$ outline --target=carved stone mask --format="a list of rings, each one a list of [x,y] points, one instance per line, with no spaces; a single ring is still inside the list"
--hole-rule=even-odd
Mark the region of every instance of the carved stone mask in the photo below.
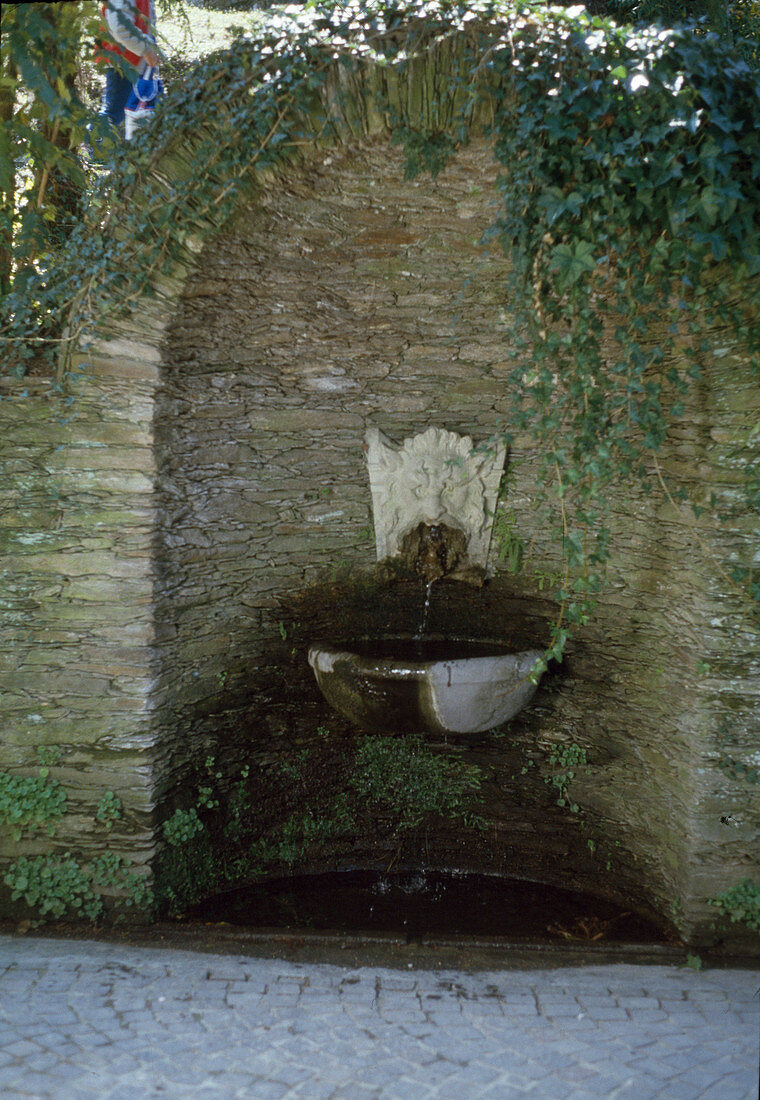
[[[466,537],[468,561],[485,569],[500,480],[506,453],[504,445],[496,442],[492,448],[474,448],[472,438],[432,426],[424,432],[408,438],[400,445],[394,444],[376,428],[369,428],[365,437],[373,507],[378,561],[400,554],[403,538],[421,523],[431,526],[439,524],[462,531]]]

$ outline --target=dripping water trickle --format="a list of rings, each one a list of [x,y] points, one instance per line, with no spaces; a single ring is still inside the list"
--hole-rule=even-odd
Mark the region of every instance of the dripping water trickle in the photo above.
[[[416,636],[417,640],[424,637],[427,625],[429,614],[431,592],[434,581],[431,580],[426,583],[426,593],[420,626]]]

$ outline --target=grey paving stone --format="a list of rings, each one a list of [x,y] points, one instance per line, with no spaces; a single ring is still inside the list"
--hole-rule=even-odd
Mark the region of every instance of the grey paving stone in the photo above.
[[[480,973],[367,970],[120,947],[106,944],[55,944],[42,940],[10,941],[17,970],[0,972],[0,1014],[13,988],[11,1023],[0,1024],[0,1088],[4,1100],[26,1080],[39,1085],[40,1067],[61,1098],[175,1097],[262,1100],[280,1096],[302,1100],[332,1100],[340,1095],[385,1100],[459,1100],[567,1097],[633,1097],[626,1082],[633,1073],[640,1085],[635,1100],[677,1100],[671,1089],[745,1089],[756,1062],[758,1013],[756,973],[684,973],[664,967],[609,967]],[[22,1044],[15,1063],[7,1052],[13,1043]],[[67,965],[65,981],[56,969],[63,958]],[[705,1100],[724,1100],[719,1091]]]

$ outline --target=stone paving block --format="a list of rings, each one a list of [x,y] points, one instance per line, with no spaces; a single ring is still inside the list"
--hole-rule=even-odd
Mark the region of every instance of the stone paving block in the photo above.
[[[418,979],[410,977],[406,978],[402,977],[383,977],[379,983],[380,992],[409,992],[416,991],[419,985]]]
[[[441,1090],[456,1085],[456,1100],[508,1100],[511,1095],[551,1100],[552,1089],[566,1095],[670,1099],[673,1078],[712,1064],[712,1089],[744,1087],[737,1078],[715,1076],[725,1066],[749,1073],[756,1060],[758,1004],[744,995],[758,987],[757,975],[740,975],[744,1012],[712,1019],[716,998],[697,1006],[683,995],[702,988],[727,994],[734,989],[735,975],[682,974],[663,967],[613,967],[479,975],[351,969],[246,959],[244,968],[235,960],[113,946],[66,944],[76,961],[76,996],[70,996],[54,979],[46,997],[27,996],[37,982],[46,982],[46,966],[27,967],[28,988],[17,986],[14,1011],[37,1014],[24,1028],[14,1027],[10,1042],[35,1042],[39,1051],[66,1052],[73,1062],[50,1067],[49,1083],[58,1082],[62,1100],[84,1100],[95,1080],[101,1088],[96,1100],[108,1100],[109,1092],[123,1086],[130,1100],[201,1095],[260,1100],[262,1080],[300,1100],[332,1100],[338,1089],[361,1088],[384,1100],[444,1100]],[[542,1009],[567,1007],[576,991],[589,999],[584,1009],[555,1021],[536,1014],[536,996]],[[382,1010],[374,997],[394,980],[402,982],[397,1003]],[[55,1021],[61,998],[74,1005],[81,1023]],[[627,1011],[627,1019],[591,1020],[611,1007]],[[237,976],[227,982],[207,980],[204,975],[213,969]],[[668,1002],[663,1018],[648,1016],[657,1002],[654,993]],[[532,1015],[503,1012],[509,1002],[531,1006]],[[630,1093],[625,1083],[632,1074],[640,1081],[639,1094]],[[193,1070],[189,1082],[172,1081],[189,1066]],[[255,999],[242,992],[254,982],[261,993]],[[114,999],[104,1004],[104,974]],[[74,1077],[56,1076],[56,1070],[68,1068]],[[170,964],[145,963],[165,956]],[[0,981],[0,1009],[6,1003]],[[279,983],[281,995],[268,992]],[[209,1000],[210,988],[222,990]]]
[[[581,1010],[576,1006],[553,1006],[546,1007],[542,1005],[539,1010],[539,1014],[546,1019],[552,1021],[558,1021],[561,1025],[566,1019],[577,1018]]]
[[[49,1052],[43,1052],[38,1054],[28,1057],[23,1060],[24,1069],[39,1073],[45,1073],[49,1071],[58,1064],[59,1059],[53,1054]]]
[[[22,1079],[16,1081],[15,1086],[24,1096],[35,1098],[43,1098],[49,1096],[49,1079],[46,1073],[31,1072],[25,1069]]]
[[[586,1007],[585,1012],[588,1017],[596,1022],[607,1021],[605,1022],[616,1021],[623,1023],[627,1023],[629,1019],[628,1013],[623,1009],[612,1006],[596,1005]]]
[[[40,1053],[41,1049],[39,1045],[26,1039],[20,1039],[9,1044],[5,1047],[5,1051],[15,1059],[19,1060]]]
[[[714,1085],[717,1097],[723,1092],[727,1100],[750,1100],[756,1100],[758,1092],[757,1072],[750,1069],[743,1071],[738,1070],[728,1074]]]
[[[508,1100],[530,1096],[537,1100],[541,1097],[541,1093],[536,1091],[536,1083],[529,1078],[523,1078],[507,1075],[499,1078],[492,1084],[482,1089],[479,1094],[483,1100]]]
[[[551,1071],[549,1067],[544,1066],[543,1060],[533,1051],[518,1052],[504,1049],[491,1051],[485,1058],[488,1064],[508,1076],[517,1078],[528,1077],[535,1081],[543,1080]]]
[[[333,1082],[316,1079],[312,1076],[308,1081],[299,1086],[296,1086],[292,1091],[292,1096],[300,1099],[298,1100],[330,1100],[334,1096],[336,1087]]]
[[[335,1100],[376,1100],[380,1094],[377,1089],[364,1087],[360,1085],[352,1085],[342,1086],[333,1093]]]
[[[423,1083],[403,1076],[397,1081],[389,1083],[382,1091],[382,1100],[435,1100],[439,1097],[438,1090]]]
[[[556,1022],[555,1026],[564,1033],[569,1032],[577,1033],[583,1035],[595,1033],[598,1027],[597,1023],[584,1012],[579,1012],[575,1015],[571,1015],[563,1017]],[[555,1023],[552,1021],[546,1021],[544,1022]]]
[[[467,1026],[467,1022],[458,1006],[433,1006],[425,1005],[425,1024],[432,1024],[437,1027],[457,1027],[460,1023],[464,1026]]]
[[[662,1087],[662,1083],[638,1074],[636,1075],[634,1085],[620,1090],[619,1096],[620,1100],[625,1100],[629,1097],[633,1100],[666,1100],[667,1094],[663,1094]]]

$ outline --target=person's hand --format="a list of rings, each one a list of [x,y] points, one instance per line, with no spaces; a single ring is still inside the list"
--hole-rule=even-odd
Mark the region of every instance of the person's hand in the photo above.
[[[144,54],[144,59],[151,68],[157,68],[159,65],[159,58],[155,51],[151,49],[147,49]]]

